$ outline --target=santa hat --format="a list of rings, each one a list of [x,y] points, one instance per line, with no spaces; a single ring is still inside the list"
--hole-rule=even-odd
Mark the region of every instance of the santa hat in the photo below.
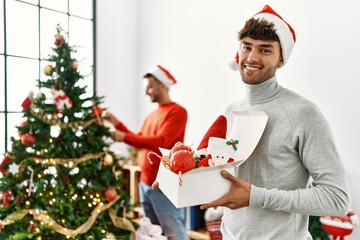
[[[296,41],[296,37],[294,29],[277,13],[269,6],[265,5],[263,9],[252,17],[255,19],[263,19],[269,22],[274,24],[274,29],[279,38],[282,52],[283,63],[285,64],[288,60],[292,50]],[[235,62],[234,60],[230,65],[230,67],[235,70],[238,70],[239,56],[237,51],[235,58]]]
[[[32,96],[34,95],[33,91],[30,91],[28,94],[28,95],[22,103],[21,105],[23,108],[24,109],[28,109],[31,105],[33,101],[34,97]]]
[[[208,146],[208,142],[210,137],[226,138],[227,126],[227,120],[225,116],[221,115],[213,122],[213,123],[207,131],[197,149],[200,153],[202,149],[206,149]]]
[[[159,65],[156,66],[150,69],[146,72],[146,74],[150,74],[165,85],[168,89],[177,82],[176,80],[170,72],[161,66]]]

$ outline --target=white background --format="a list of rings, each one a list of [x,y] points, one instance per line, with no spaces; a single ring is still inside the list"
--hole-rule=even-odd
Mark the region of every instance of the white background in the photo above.
[[[262,9],[263,5],[268,4],[291,24],[297,34],[297,42],[287,65],[276,73],[280,84],[299,93],[317,104],[321,109],[331,125],[339,151],[345,166],[352,196],[352,208],[360,215],[360,159],[359,155],[360,139],[360,61],[360,14],[355,0],[332,1],[324,0],[313,1],[295,0],[290,1],[272,0],[267,1],[235,0],[120,0],[97,1],[97,66],[98,94],[105,96],[104,106],[116,114],[130,129],[137,131],[145,115],[155,107],[144,94],[142,76],[147,69],[157,64],[161,64],[172,72],[179,82],[171,90],[172,99],[185,107],[189,116],[185,140],[186,144],[192,145],[196,148],[205,132],[218,115],[222,114],[227,104],[242,99],[244,95],[244,90],[238,73],[229,69],[228,64],[234,57],[238,47],[237,32],[242,28],[244,21]],[[360,226],[347,239],[351,240],[360,239]]]

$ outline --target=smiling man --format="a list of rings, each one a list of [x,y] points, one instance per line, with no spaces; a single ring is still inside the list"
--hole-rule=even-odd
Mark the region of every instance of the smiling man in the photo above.
[[[246,89],[246,95],[243,101],[233,103],[227,107],[225,113],[229,131],[234,124],[233,112],[246,110],[265,112],[269,117],[267,125],[258,145],[248,160],[237,168],[235,177],[225,171],[221,172],[222,176],[231,182],[231,187],[228,193],[215,201],[202,205],[202,210],[211,207],[223,206],[227,207],[224,212],[221,229],[224,240],[232,240],[236,239],[247,240],[294,239],[299,240],[312,239],[308,229],[308,215],[346,215],[349,210],[350,203],[344,168],[336,148],[330,127],[318,107],[310,101],[278,84],[276,74],[277,69],[284,66],[287,62],[296,40],[294,30],[270,6],[265,6],[261,11],[248,20],[238,34],[240,46],[237,56],[237,66]]]

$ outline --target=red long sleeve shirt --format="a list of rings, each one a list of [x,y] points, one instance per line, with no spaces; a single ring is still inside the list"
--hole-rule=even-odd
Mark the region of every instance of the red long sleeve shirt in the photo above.
[[[159,105],[158,109],[150,113],[145,119],[139,133],[133,133],[121,122],[114,127],[117,129],[125,132],[124,142],[136,148],[140,149],[138,156],[138,162],[142,163],[141,169],[140,180],[149,185],[150,185],[155,181],[157,174],[160,161],[155,161],[151,164],[147,158],[147,154],[150,152],[155,152],[160,154],[159,147],[167,149],[171,149],[175,144],[177,142],[184,142],[184,138],[187,119],[187,113],[186,109],[174,102],[168,103],[170,104]]]

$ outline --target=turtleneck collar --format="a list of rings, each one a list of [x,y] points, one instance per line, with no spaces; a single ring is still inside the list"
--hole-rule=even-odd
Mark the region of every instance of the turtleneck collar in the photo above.
[[[273,77],[269,79],[262,83],[254,85],[250,84],[245,84],[246,94],[246,99],[250,102],[255,102],[264,101],[270,98],[276,94],[279,91],[280,87],[276,81],[277,77],[273,75]]]

